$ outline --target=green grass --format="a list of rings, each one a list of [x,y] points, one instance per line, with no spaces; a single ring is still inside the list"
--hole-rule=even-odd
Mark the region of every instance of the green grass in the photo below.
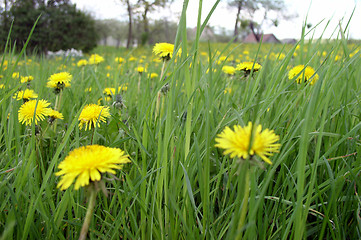
[[[2,57],[9,62],[1,65],[1,82],[6,88],[1,89],[0,114],[0,239],[78,239],[86,211],[87,193],[85,188],[75,191],[73,187],[61,192],[56,186],[59,180],[55,175],[59,163],[75,148],[90,144],[93,131],[78,130],[78,117],[85,104],[96,103],[102,98],[101,103],[110,106],[112,117],[95,132],[93,143],[124,149],[133,162],[117,173],[116,178],[106,174],[106,186],[109,193],[107,198],[99,191],[89,233],[90,239],[235,239],[240,237],[247,239],[359,239],[361,234],[360,207],[360,179],[361,161],[358,152],[360,145],[361,58],[358,45],[348,45],[342,33],[338,39],[325,42],[318,40],[304,42],[303,37],[297,46],[258,44],[260,45],[200,43],[198,38],[203,26],[199,21],[197,39],[187,44],[184,14],[175,41],[176,49],[182,48],[182,56],[169,60],[165,69],[166,80],[150,79],[147,74],[154,72],[160,74],[162,64],[155,62],[150,47],[130,50],[98,48],[95,52],[103,56],[106,60],[98,66],[77,67],[76,62],[81,59],[40,57],[15,54],[8,47]],[[271,157],[272,165],[241,161],[223,155],[223,151],[215,147],[215,138],[226,126],[245,125],[250,121],[256,122],[280,135],[281,150]],[[49,127],[46,120],[40,123],[40,134],[35,135],[35,126],[27,127],[19,123],[17,113],[22,103],[12,98],[17,89],[25,89],[27,85],[12,77],[13,72],[20,72],[21,76],[33,75],[31,87],[39,95],[39,99],[46,99],[54,106],[56,97],[51,89],[45,88],[49,75],[65,70],[73,75],[72,87],[64,90],[59,111],[63,113],[65,120],[56,120],[57,128]],[[313,85],[300,84],[288,79],[289,68],[301,64],[313,66],[320,79]],[[263,68],[246,79],[240,73],[230,77],[222,72],[222,65],[232,65],[256,58]],[[104,87],[116,87],[128,83],[127,91],[121,92],[125,107],[120,110],[112,106],[113,100],[107,101],[103,93]],[[167,81],[170,86],[169,92],[161,95],[159,112],[156,112],[158,93]],[[138,66],[146,66],[148,72],[141,75],[134,70]],[[114,57],[122,57],[127,60],[120,66],[114,61]],[[92,92],[83,91],[91,86]],[[135,61],[130,61],[131,56],[137,57]],[[284,57],[277,57],[282,52]]]

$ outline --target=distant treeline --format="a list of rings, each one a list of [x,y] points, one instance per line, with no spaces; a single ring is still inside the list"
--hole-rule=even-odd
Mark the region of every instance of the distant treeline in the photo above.
[[[96,47],[99,35],[97,34],[95,26],[95,20],[89,15],[77,9],[75,5],[68,0],[22,0],[20,1],[5,1],[0,9],[1,13],[0,30],[0,46],[4,49],[8,38],[10,46],[15,47],[18,51],[22,49],[37,19],[39,18],[34,31],[27,47],[28,52],[42,53],[48,51],[56,51],[60,49],[68,49],[73,48],[88,52]]]

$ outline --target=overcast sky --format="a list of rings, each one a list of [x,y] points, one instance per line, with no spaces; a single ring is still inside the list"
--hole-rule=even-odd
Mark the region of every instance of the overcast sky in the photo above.
[[[351,20],[348,33],[350,38],[361,39],[361,0],[285,0],[287,8],[287,13],[298,16],[288,20],[284,20],[280,19],[278,27],[272,27],[266,24],[263,26],[264,33],[274,33],[278,39],[291,38],[300,38],[302,25],[307,15],[307,22],[315,26],[324,19],[323,23],[317,28],[314,36],[318,38],[323,31],[328,21],[331,20],[324,34],[324,38],[337,37],[337,35],[332,35],[340,20],[344,19],[341,26],[345,27],[355,7],[355,12]],[[127,17],[126,7],[117,0],[71,0],[76,4],[79,9],[84,10],[92,14],[95,18],[102,19],[113,18],[126,21]],[[213,14],[210,20],[210,26],[223,27],[231,31],[234,27],[236,14],[236,10],[228,7],[225,0],[222,0]],[[170,9],[160,10],[150,16],[152,18],[166,18],[177,21],[182,9],[183,0],[175,0]],[[189,0],[187,15],[187,26],[192,27],[196,26],[198,7],[198,0]],[[204,19],[216,0],[203,0],[203,4],[202,19]],[[261,19],[262,13],[258,13],[258,17],[256,13],[255,19]]]

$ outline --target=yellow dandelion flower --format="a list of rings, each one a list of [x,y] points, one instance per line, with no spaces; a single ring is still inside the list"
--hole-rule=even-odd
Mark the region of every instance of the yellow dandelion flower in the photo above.
[[[28,83],[32,81],[34,79],[33,76],[21,76],[21,83]]]
[[[155,78],[157,78],[159,75],[156,73],[150,73],[152,74],[148,74],[148,77],[152,79]]]
[[[109,102],[114,99],[110,96],[106,96],[103,98],[99,98],[97,102],[98,105],[101,105],[105,100],[105,102]]]
[[[38,96],[33,90],[27,89],[26,90],[17,92],[13,97],[14,99],[28,101],[30,99],[37,98]]]
[[[20,75],[19,72],[15,72],[12,74],[12,78],[15,79],[19,78]]]
[[[103,92],[103,94],[111,97],[112,96],[115,94],[115,88],[105,88]]]
[[[33,119],[36,125],[40,120],[44,120],[45,117],[49,115],[50,108],[47,107],[51,104],[44,100],[38,100],[40,101],[35,100],[31,100],[21,105],[21,106],[18,112],[18,118],[20,123],[28,125],[32,125]],[[34,119],[34,115],[35,115],[35,119]]]
[[[153,48],[153,53],[159,57],[166,61],[171,59],[173,56],[174,45],[169,43],[157,43]]]
[[[222,69],[223,72],[230,75],[234,75],[236,70],[233,66],[223,66]]]
[[[124,84],[121,84],[118,88],[118,92],[125,91],[127,91],[128,87],[128,83]]]
[[[88,64],[91,65],[96,65],[102,63],[100,62],[104,62],[104,58],[101,56],[97,54],[93,54],[89,57]]]
[[[70,87],[70,83],[72,79],[72,75],[70,73],[66,72],[59,72],[61,73],[57,73],[50,76],[48,80],[47,85],[48,88],[52,88],[57,92],[59,92],[65,88],[63,87]]]
[[[88,65],[88,61],[86,59],[82,59],[78,61],[77,64],[78,67],[82,67]]]
[[[90,129],[95,126],[100,127],[100,122],[106,122],[106,117],[110,117],[109,108],[110,107],[106,107],[95,104],[87,104],[83,109],[80,115],[78,120],[80,121],[79,126],[81,130],[84,124],[85,126],[85,130]]]
[[[282,144],[276,143],[279,139],[279,136],[275,134],[273,130],[265,129],[262,131],[262,125],[255,125],[254,128],[253,143],[250,142],[252,133],[252,127],[253,125],[250,121],[246,127],[242,127],[238,125],[234,125],[234,132],[228,127],[225,128],[222,133],[218,134],[215,140],[217,142],[215,146],[220,148],[225,149],[224,154],[230,154],[231,158],[237,157],[239,158],[246,159],[251,156],[256,155],[260,157],[264,161],[272,165],[272,163],[268,157],[273,155],[273,153],[278,152],[281,145]]]
[[[64,119],[63,114],[55,110],[51,109],[50,110],[48,114],[49,117],[55,119]]]
[[[0,89],[4,89],[5,87],[5,85],[4,84],[0,84]]]
[[[140,66],[136,68],[136,71],[139,73],[147,72],[145,71],[147,70],[143,67]]]
[[[218,61],[217,62],[218,66],[219,65],[225,61],[226,61],[227,57],[228,56],[220,56]]]
[[[99,145],[91,145],[87,146],[83,146],[72,151],[68,155],[57,167],[61,170],[54,175],[62,177],[57,186],[62,190],[67,190],[75,180],[74,189],[77,190],[81,187],[87,186],[90,182],[99,181],[102,179],[102,174],[107,173],[116,174],[115,169],[122,169],[123,165],[130,162],[128,156],[125,152],[118,148],[112,148]]]
[[[305,67],[304,65],[298,65],[290,70],[288,76],[289,79],[291,80],[295,78],[296,76],[296,82],[299,83],[306,82],[310,82],[311,85],[313,85],[319,78],[318,74],[315,74],[315,72],[313,68],[309,66]]]
[[[120,64],[121,64],[126,60],[124,58],[120,57],[116,57],[115,59],[115,63],[116,62]]]
[[[136,61],[138,59],[132,56],[129,56],[131,57],[127,60],[131,62],[132,61]]]
[[[57,119],[63,119],[63,117],[62,113],[59,112],[55,110],[51,109],[50,109],[49,113],[48,117],[49,116],[48,120],[49,124],[53,124],[53,122]]]
[[[224,90],[224,94],[228,94],[226,93],[231,94],[232,92],[232,88],[226,87]]]
[[[253,71],[256,72],[261,68],[261,65],[255,62],[241,62],[243,63],[239,63],[236,67],[236,70],[243,71],[247,73],[250,73],[253,67]]]

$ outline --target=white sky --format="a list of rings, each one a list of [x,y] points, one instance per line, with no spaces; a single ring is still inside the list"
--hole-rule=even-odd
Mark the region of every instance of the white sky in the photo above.
[[[289,38],[299,38],[301,34],[302,25],[307,15],[307,22],[315,26],[320,22],[324,20],[320,26],[315,29],[314,37],[318,38],[325,28],[327,22],[331,20],[324,34],[324,38],[337,37],[333,32],[338,27],[339,21],[343,19],[342,26],[344,28],[349,19],[354,8],[355,12],[351,20],[347,33],[352,38],[361,39],[361,0],[284,0],[287,6],[287,13],[299,16],[288,20],[284,20],[280,19],[278,27],[273,27],[265,25],[263,26],[264,33],[274,33],[276,37],[280,39]],[[84,10],[90,13],[97,19],[106,19],[113,18],[126,21],[127,17],[126,6],[122,4],[120,0],[71,0],[76,4],[78,9]],[[221,1],[211,18],[209,22],[211,26],[219,27],[223,27],[231,31],[234,29],[236,14],[236,10],[228,7],[225,0]],[[154,19],[166,17],[174,21],[178,21],[182,8],[183,0],[175,0],[171,7],[172,8],[162,9],[154,12],[150,17]],[[187,15],[187,26],[192,27],[196,26],[198,9],[198,0],[189,0]],[[203,21],[216,0],[203,0],[202,19]],[[255,20],[259,19],[256,13]],[[258,14],[262,16],[262,12]]]

